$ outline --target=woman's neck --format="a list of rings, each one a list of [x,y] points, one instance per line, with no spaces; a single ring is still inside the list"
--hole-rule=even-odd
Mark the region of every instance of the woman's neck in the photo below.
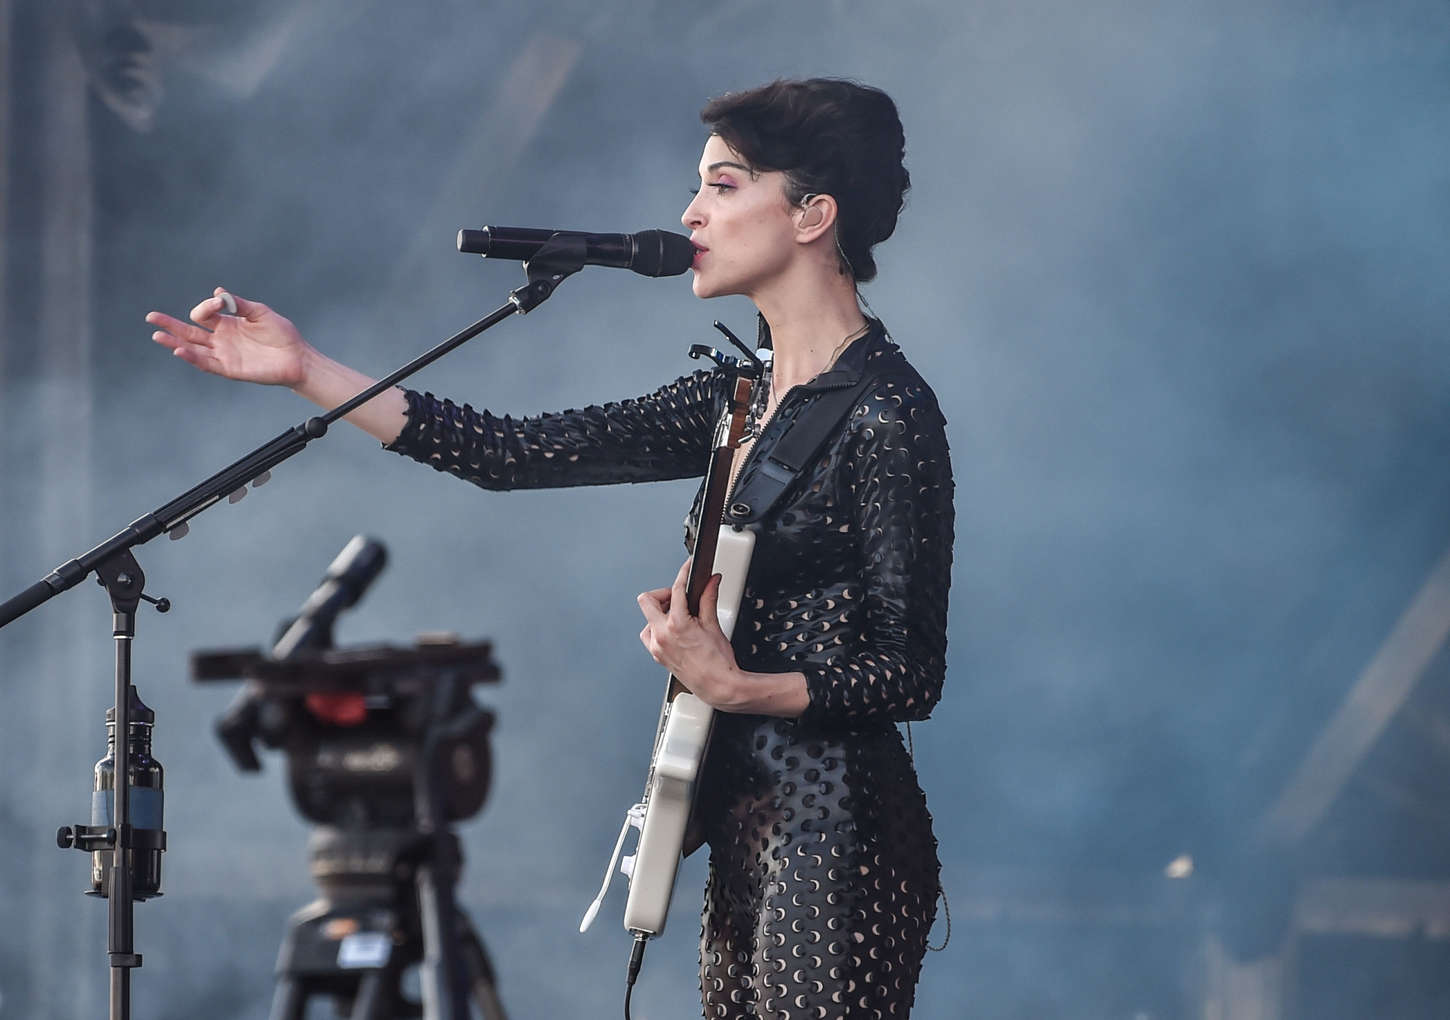
[[[807,382],[827,369],[843,347],[843,342],[864,330],[866,320],[861,311],[852,278],[833,271],[828,274],[813,274],[803,279],[783,279],[770,292],[754,296],[755,303],[770,329],[773,352],[773,375],[777,393],[783,394],[791,387]]]

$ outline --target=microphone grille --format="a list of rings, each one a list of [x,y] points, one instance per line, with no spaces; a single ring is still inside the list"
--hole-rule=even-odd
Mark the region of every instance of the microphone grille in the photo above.
[[[634,234],[636,253],[630,268],[643,275],[654,277],[681,275],[691,268],[694,259],[695,248],[688,238],[680,234],[656,229],[651,229]]]

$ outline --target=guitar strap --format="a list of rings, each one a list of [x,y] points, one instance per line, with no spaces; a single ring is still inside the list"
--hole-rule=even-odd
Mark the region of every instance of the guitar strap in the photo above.
[[[823,391],[804,407],[786,429],[784,434],[752,467],[748,477],[740,479],[725,514],[725,522],[738,529],[753,525],[765,519],[791,485],[812,462],[843,418],[869,388],[879,382],[879,376],[867,371],[856,384]],[[701,800],[697,798],[692,808],[682,848],[683,855],[688,857],[705,842],[698,816]],[[687,521],[687,546],[693,550],[695,542]]]
[[[856,385],[822,391],[802,409],[786,430],[784,435],[752,465],[748,477],[741,480],[726,511],[726,521],[737,528],[754,525],[765,519],[791,485],[812,462],[844,417],[866,391],[880,379],[866,371]]]

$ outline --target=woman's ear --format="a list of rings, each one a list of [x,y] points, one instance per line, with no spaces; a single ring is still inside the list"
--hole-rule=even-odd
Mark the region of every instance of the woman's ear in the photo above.
[[[802,214],[797,223],[797,229],[800,240],[805,243],[811,242],[833,227],[838,210],[833,196],[822,194],[808,194],[801,201]]]

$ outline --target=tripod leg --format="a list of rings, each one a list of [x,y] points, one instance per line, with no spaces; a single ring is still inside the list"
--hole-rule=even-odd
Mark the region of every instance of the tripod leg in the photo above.
[[[494,970],[481,939],[472,928],[465,917],[460,913],[458,923],[460,938],[460,949],[472,999],[484,1020],[508,1020],[504,1008],[498,995]]]
[[[389,996],[385,993],[384,982],[384,971],[368,971],[361,976],[350,1020],[391,1020]]]
[[[469,1020],[465,977],[455,939],[454,924],[457,916],[450,876],[438,875],[432,863],[419,866],[415,874],[424,952],[419,967],[419,974],[425,1014],[431,1020]]]
[[[278,981],[275,992],[269,1020],[303,1020],[305,1012],[307,996],[300,983],[296,979],[284,977]]]

